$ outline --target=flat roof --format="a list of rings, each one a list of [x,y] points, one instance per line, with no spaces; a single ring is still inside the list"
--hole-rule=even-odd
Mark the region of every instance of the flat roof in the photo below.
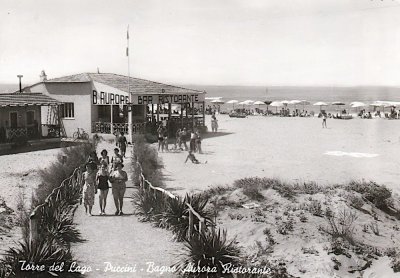
[[[204,94],[207,92],[203,91],[185,88],[178,86],[170,85],[152,81],[127,76],[110,73],[82,73],[79,74],[50,79],[43,83],[83,83],[95,81],[118,89],[125,92],[130,92],[133,94],[199,94]]]

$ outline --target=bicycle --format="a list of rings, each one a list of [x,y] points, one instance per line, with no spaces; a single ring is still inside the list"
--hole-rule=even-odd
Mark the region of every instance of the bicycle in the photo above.
[[[73,133],[73,136],[74,140],[82,139],[84,140],[88,140],[89,138],[89,134],[85,132],[86,131],[82,128],[77,128],[77,131]]]

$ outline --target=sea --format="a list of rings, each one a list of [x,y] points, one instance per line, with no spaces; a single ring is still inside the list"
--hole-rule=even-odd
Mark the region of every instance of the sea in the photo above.
[[[316,107],[311,104],[321,101],[329,103],[336,102],[342,102],[346,104],[339,109],[350,109],[350,103],[355,101],[367,104],[377,101],[400,101],[400,87],[368,86],[346,87],[312,87],[290,86],[273,86],[269,87],[263,86],[211,86],[187,85],[184,87],[206,91],[206,98],[221,97],[222,101],[227,102],[234,99],[240,102],[245,100],[262,101],[305,100],[311,103],[309,105],[305,105],[304,109],[310,111],[319,111],[320,107]],[[339,107],[330,105],[324,108],[330,111],[336,111]],[[225,104],[221,107],[227,109],[232,108],[232,104]],[[368,110],[380,109],[366,106],[366,110]],[[296,107],[303,110],[303,105],[298,106]],[[260,109],[266,109],[262,105]],[[211,99],[206,102],[208,104]]]

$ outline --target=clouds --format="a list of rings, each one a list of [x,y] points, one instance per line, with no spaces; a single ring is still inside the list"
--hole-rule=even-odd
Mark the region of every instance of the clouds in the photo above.
[[[130,23],[131,41],[131,61],[133,75],[150,79],[178,83],[265,85],[271,84],[294,85],[398,85],[396,65],[400,63],[400,57],[398,53],[400,20],[397,16],[399,8],[381,8],[388,3],[361,0],[303,1],[241,1],[237,0],[171,1],[103,1],[35,1],[5,1],[1,3],[0,28],[0,82],[14,82],[16,74],[23,73],[26,82],[36,82],[41,69],[45,69],[49,76],[53,77],[86,71],[95,72],[98,65],[103,72],[127,73],[127,63],[125,55],[126,39],[126,26]],[[390,5],[396,6],[398,1],[391,1]]]

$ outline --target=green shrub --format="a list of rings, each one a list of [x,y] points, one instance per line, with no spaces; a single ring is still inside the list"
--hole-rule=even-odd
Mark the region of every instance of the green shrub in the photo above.
[[[135,174],[134,178],[134,182],[138,184],[138,180],[140,171],[140,166],[136,163],[140,163],[143,174],[148,181],[152,183],[153,186],[160,187],[165,187],[163,181],[163,176],[161,170],[163,167],[162,163],[155,148],[145,142],[143,135],[136,135],[133,140],[134,143],[132,161],[132,166]]]
[[[345,189],[354,191],[362,194],[364,198],[371,202],[375,204],[375,206],[381,209],[386,209],[390,205],[391,191],[387,187],[383,185],[379,185],[376,183],[371,181],[367,182],[363,180],[361,181],[353,181],[348,184]]]
[[[145,189],[141,187],[134,193],[133,198],[133,199],[135,210],[135,214],[139,216],[140,217],[140,221],[145,221],[143,222],[151,221],[155,212],[154,209],[157,205],[158,200],[156,198],[153,193],[148,190],[143,190]]]
[[[331,212],[329,215],[325,214],[328,225],[327,227],[321,227],[322,231],[326,232],[334,238],[341,238],[345,239],[351,243],[354,243],[353,239],[354,227],[354,221],[358,218],[356,214],[348,209],[344,208],[336,214]]]
[[[42,216],[40,225],[41,229],[42,237],[49,236],[50,238],[54,238],[55,242],[61,246],[68,247],[70,243],[82,242],[81,235],[73,221],[74,213],[77,207],[70,205],[66,200],[62,200],[58,202],[49,202],[47,208]]]
[[[44,238],[29,245],[27,238],[16,247],[11,248],[6,252],[5,257],[2,261],[3,264],[10,266],[13,272],[13,277],[52,277],[48,272],[26,271],[21,270],[21,261],[25,261],[37,265],[45,265],[46,270],[55,263],[59,264],[63,262],[65,264],[64,269],[68,270],[73,260],[69,249],[65,249],[54,243],[55,242],[53,238]],[[80,277],[81,273],[69,273],[65,271],[57,273],[60,277]]]
[[[365,204],[364,203],[363,199],[357,196],[358,195],[350,194],[347,199],[350,206],[354,207],[354,208],[358,209],[363,208],[361,207]]]
[[[182,273],[184,277],[213,277],[217,278],[224,277],[233,277],[232,273],[224,274],[222,264],[226,264],[230,263],[236,266],[239,262],[240,249],[236,245],[234,240],[228,241],[226,237],[226,231],[222,231],[218,229],[218,231],[212,230],[199,236],[194,236],[189,240],[185,240],[185,248],[179,262],[177,262],[174,266],[181,274],[189,265],[195,268],[214,270],[214,271],[205,272],[197,271],[193,273],[189,272]]]
[[[400,254],[396,254],[398,255],[392,257],[391,262],[391,266],[394,272],[400,272]]]
[[[312,200],[312,202],[308,205],[307,210],[312,214],[315,216],[323,217],[323,212],[321,202],[317,200]]]
[[[161,226],[165,228],[170,229],[173,233],[176,239],[176,240],[180,241],[184,240],[187,235],[189,224],[188,208],[186,204],[186,199],[178,198],[174,199],[169,197],[166,202],[166,207],[165,211],[161,213]]]
[[[320,186],[315,182],[305,182],[301,184],[297,184],[296,187],[298,187],[300,192],[311,195],[319,193],[323,191],[323,188]]]
[[[94,151],[95,146],[91,144],[82,144],[77,146],[73,147],[64,148],[58,156],[57,161],[53,163],[47,168],[39,171],[40,179],[41,177],[42,182],[35,191],[35,196],[32,201],[33,205],[36,206],[43,203],[47,197],[52,191],[55,188],[60,186],[63,180],[71,176],[71,175],[75,169],[81,166],[86,162],[90,152]],[[63,157],[67,157],[65,164]]]

